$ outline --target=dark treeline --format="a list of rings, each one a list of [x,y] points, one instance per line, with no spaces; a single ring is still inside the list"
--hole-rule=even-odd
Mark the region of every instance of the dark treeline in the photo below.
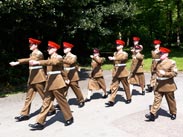
[[[30,52],[28,46],[28,38],[31,37],[39,39],[42,41],[40,48],[43,52],[46,59],[47,53],[46,49],[47,47],[47,41],[50,40],[54,41],[62,45],[62,41],[67,41],[75,45],[73,53],[78,54],[78,60],[81,65],[84,65],[88,63],[88,57],[94,47],[98,48],[105,54],[113,51],[115,39],[121,38],[126,41],[126,46],[130,47],[132,43],[131,38],[134,36],[139,36],[146,50],[147,49],[152,48],[152,41],[155,39],[160,39],[163,43],[164,46],[169,46],[180,47],[183,40],[182,34],[183,23],[182,19],[183,11],[183,0],[106,0],[80,0],[82,1],[74,0],[0,0],[0,35],[1,33],[0,42],[0,70],[1,72],[0,79],[1,84],[19,84],[22,80],[26,80],[28,73],[27,66],[22,65],[15,68],[10,67],[8,63],[19,58],[28,57]],[[62,48],[59,52],[62,54]]]

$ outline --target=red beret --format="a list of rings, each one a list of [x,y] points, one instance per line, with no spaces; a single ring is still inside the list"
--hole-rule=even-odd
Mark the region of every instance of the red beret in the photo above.
[[[60,49],[60,45],[57,44],[57,43],[50,41],[48,41],[48,46],[53,48]]]
[[[66,48],[73,48],[74,46],[74,45],[67,42],[63,42],[63,47]]]
[[[160,49],[160,52],[164,53],[168,53],[172,51],[164,47],[160,47],[159,51]]]
[[[143,49],[143,46],[141,45],[137,45],[136,44],[135,49]]]
[[[154,45],[161,44],[161,41],[159,40],[155,40],[153,41]]]
[[[139,41],[141,39],[138,37],[133,37],[133,41]]]
[[[93,53],[99,53],[99,49],[95,48],[93,49]]]
[[[123,40],[118,39],[117,41],[116,39],[116,44],[119,45],[123,45],[124,47],[125,43]]]
[[[41,41],[36,39],[30,38],[29,39],[29,43],[31,44],[35,44],[39,45],[41,42]]]

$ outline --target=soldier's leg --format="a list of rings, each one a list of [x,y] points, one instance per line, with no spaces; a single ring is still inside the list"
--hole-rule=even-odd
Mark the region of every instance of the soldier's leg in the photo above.
[[[126,103],[130,103],[131,101],[130,87],[130,85],[129,85],[127,77],[123,77],[122,79],[121,77],[121,82],[125,91],[127,101],[129,101]]]
[[[174,92],[167,92],[169,93],[165,93],[165,96],[167,101],[171,116],[171,118],[173,121],[176,117],[177,110],[176,106],[175,95],[174,97]]]
[[[88,83],[88,88],[87,86],[88,91],[87,92],[87,96],[85,100],[85,102],[87,102],[91,100],[91,97],[93,93],[93,91],[96,85],[96,80],[92,78],[89,78]],[[94,85],[94,83],[95,83],[95,84]]]
[[[160,93],[156,91],[154,93],[154,101],[152,107],[151,105],[150,113],[145,115],[146,118],[150,121],[154,121],[156,116],[156,114],[160,107],[162,99],[164,94],[162,93]]]
[[[109,101],[114,103],[115,101],[115,97],[116,97],[119,86],[119,79],[117,78],[113,78],[112,83],[110,87],[111,89],[110,88],[111,92],[111,93],[109,97]]]
[[[156,73],[152,73],[150,81],[150,84],[148,88],[148,92],[152,92],[154,89],[154,88],[156,81],[156,76],[157,78]]]
[[[150,112],[154,115],[156,115],[157,111],[161,108],[160,107],[164,93],[159,92],[155,91],[154,94],[154,101],[151,107]]]
[[[23,109],[21,111],[21,115],[25,116],[29,115],[32,101],[34,99],[36,92],[34,90],[34,85],[29,85],[28,90],[27,92],[25,101]]]
[[[145,95],[145,90],[144,92],[145,84],[145,77],[144,73],[140,73],[139,75],[138,73],[139,82],[141,89],[142,96],[143,95]]]
[[[41,110],[42,111],[38,114],[36,122],[41,124],[42,125],[43,125],[46,119],[46,117],[50,109],[53,105],[54,97],[55,99],[53,92],[54,91],[45,91],[45,98],[44,98]]]
[[[107,98],[108,95],[106,89],[106,85],[105,81],[103,77],[97,79],[99,85],[103,91],[104,93],[103,94],[103,98]]]
[[[82,102],[84,102],[84,98],[78,83],[78,81],[72,81],[74,82],[70,82],[70,86],[75,94],[77,98],[79,103]]]
[[[66,121],[72,118],[73,116],[72,115],[72,111],[71,113],[70,107],[66,98],[64,94],[65,94],[66,91],[65,88],[61,88],[63,89],[54,90],[53,93],[62,111],[64,118]]]
[[[36,84],[35,85],[35,89],[39,94],[41,97],[43,101],[44,99],[44,95],[45,97],[44,92],[44,90],[45,82],[40,83]],[[49,111],[48,116],[50,116],[56,113],[56,111],[54,107],[53,105]]]

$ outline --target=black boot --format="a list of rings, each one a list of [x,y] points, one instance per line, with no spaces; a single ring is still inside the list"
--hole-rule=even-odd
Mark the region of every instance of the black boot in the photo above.
[[[142,91],[142,95],[145,95],[145,91]]]
[[[150,113],[145,115],[146,118],[150,121],[155,121],[155,117],[153,113],[152,115],[151,111]]]
[[[16,122],[24,121],[29,119],[29,116],[21,115],[20,116],[16,116],[15,119],[18,121]]]
[[[55,114],[56,114],[56,110],[55,110],[51,112],[48,112],[47,116],[51,116]]]
[[[131,99],[127,99],[129,100],[126,100],[126,104],[130,104],[132,100]]]
[[[106,103],[105,103],[107,107],[112,107],[114,104],[114,102],[110,101]]]
[[[85,102],[83,101],[81,102],[79,102],[78,107],[81,108],[85,105]]]
[[[68,120],[67,121],[66,119],[65,126],[67,126],[71,125],[74,121],[73,117]]]
[[[57,105],[54,105],[54,107],[56,110],[60,110],[60,108],[59,104],[55,104]]]
[[[148,92],[152,92],[153,91],[153,87],[151,86],[149,86],[148,91]]]
[[[102,97],[103,99],[104,97],[104,99],[108,97],[108,93],[105,93]]]
[[[36,124],[29,124],[29,128],[30,127],[33,129],[40,130],[44,129],[44,125],[43,125],[39,123],[34,123]]]
[[[170,118],[171,116],[171,120],[175,120],[176,118],[176,114],[171,114]]]

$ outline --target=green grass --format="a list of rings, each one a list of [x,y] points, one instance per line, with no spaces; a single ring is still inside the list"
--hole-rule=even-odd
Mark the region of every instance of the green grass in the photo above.
[[[174,57],[170,59],[174,59],[172,60],[176,61],[177,67],[179,71],[183,71],[183,62],[182,64],[183,60],[183,57]],[[152,60],[151,58],[148,58],[144,59],[144,71],[146,72],[150,72],[150,71]],[[113,68],[113,64],[105,64],[101,67],[105,70],[111,70]],[[131,59],[129,59],[127,63],[127,69],[130,70],[131,63]]]

